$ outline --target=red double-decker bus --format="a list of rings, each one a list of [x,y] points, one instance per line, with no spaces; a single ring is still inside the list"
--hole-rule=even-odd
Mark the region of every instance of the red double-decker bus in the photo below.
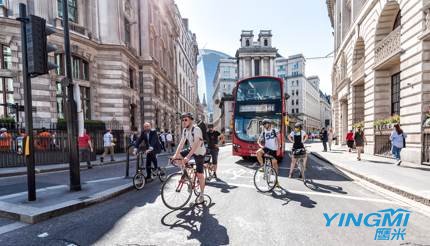
[[[260,148],[257,144],[257,140],[261,133],[262,129],[262,120],[267,118],[272,120],[273,124],[272,126],[279,131],[278,138],[281,144],[281,146],[277,153],[280,158],[284,157],[285,141],[285,124],[286,110],[283,89],[283,81],[281,78],[266,76],[259,76],[245,79],[238,81],[234,94],[233,133],[232,144],[233,142],[233,155],[240,156],[246,159],[256,156],[256,151]]]

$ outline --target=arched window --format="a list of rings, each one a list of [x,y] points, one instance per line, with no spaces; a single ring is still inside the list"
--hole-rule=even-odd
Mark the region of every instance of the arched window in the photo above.
[[[264,39],[264,46],[268,46],[268,40],[266,39]]]
[[[250,46],[250,42],[247,38],[246,42],[246,46]]]

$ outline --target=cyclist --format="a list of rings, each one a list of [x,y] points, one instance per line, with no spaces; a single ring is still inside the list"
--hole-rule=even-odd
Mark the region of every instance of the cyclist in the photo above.
[[[306,151],[305,149],[304,142],[308,140],[308,136],[305,131],[302,130],[302,125],[301,123],[297,123],[296,122],[294,131],[292,131],[288,137],[289,141],[293,143],[292,152],[292,159],[291,166],[289,174],[289,178],[291,178],[294,169],[298,159],[303,157],[304,161],[304,169],[306,169],[307,159]]]
[[[257,154],[257,159],[261,167],[263,164],[263,155],[266,154],[276,157],[277,155],[277,150],[278,150],[280,146],[278,138],[278,133],[276,129],[272,128],[272,121],[268,119],[264,119],[262,122],[264,128],[260,136],[257,141],[257,143],[260,147],[256,154]],[[276,158],[274,158],[273,160],[272,158],[272,163],[273,167],[277,173],[279,173],[278,166],[278,162]],[[261,143],[264,142],[264,145]]]
[[[208,151],[212,158],[212,162],[214,170],[214,178],[217,179],[217,173],[216,175],[217,168],[217,164],[219,149],[218,144],[220,137],[221,134],[218,131],[214,130],[214,128],[213,124],[208,124],[208,133],[207,131],[208,139]]]
[[[182,123],[184,129],[182,133],[180,142],[178,147],[172,159],[181,159],[184,166],[193,156],[196,164],[196,173],[199,180],[200,188],[201,191],[199,196],[197,199],[197,203],[204,203],[204,196],[205,181],[204,172],[204,158],[206,153],[206,149],[204,143],[202,130],[193,122],[194,118],[192,113],[184,113],[181,115]],[[183,149],[186,141],[188,141],[188,148],[180,152],[181,149]]]
[[[141,144],[143,140],[145,144],[146,162],[146,170],[147,174],[146,178],[149,182],[150,181],[152,180],[151,175],[151,163],[153,163],[155,169],[158,169],[157,157],[155,156],[161,152],[161,144],[158,136],[156,130],[152,129],[151,130],[151,125],[149,122],[145,122],[144,125],[144,129],[141,134],[139,138],[135,141],[134,145],[135,149],[134,148],[133,154],[136,155],[138,151],[140,144]]]

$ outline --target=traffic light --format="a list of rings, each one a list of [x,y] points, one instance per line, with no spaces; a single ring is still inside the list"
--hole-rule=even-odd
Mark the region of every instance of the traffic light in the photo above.
[[[46,20],[38,16],[30,15],[26,24],[26,28],[27,40],[26,39],[27,47],[28,69],[28,74],[32,76],[36,76],[46,74],[51,70],[57,68],[55,64],[48,62],[48,53],[55,51],[57,47],[47,42],[47,37],[51,34],[55,33],[55,29],[51,27],[46,26]]]

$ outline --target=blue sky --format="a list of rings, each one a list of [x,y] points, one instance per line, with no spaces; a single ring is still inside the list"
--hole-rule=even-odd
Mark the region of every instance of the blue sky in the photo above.
[[[254,36],[261,29],[271,29],[273,36],[273,44],[282,56],[286,57],[294,54],[301,53],[306,57],[316,57],[325,56],[333,50],[333,41],[332,30],[328,16],[325,0],[175,0],[183,18],[188,18],[191,31],[196,33],[199,47],[221,51],[233,56],[240,45],[239,41],[241,30],[254,30]],[[330,78],[332,58],[314,60],[308,59],[306,65],[306,76],[317,75],[321,78],[321,90],[331,95],[331,85]]]

